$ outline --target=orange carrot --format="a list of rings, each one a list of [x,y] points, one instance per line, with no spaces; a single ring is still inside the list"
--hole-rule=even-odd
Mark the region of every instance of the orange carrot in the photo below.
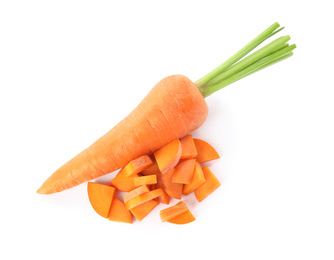
[[[189,210],[186,204],[185,204],[181,201],[176,204],[177,205],[172,206],[160,211],[160,217],[162,221],[163,222],[167,221],[179,215],[188,211],[190,211]]]
[[[199,162],[196,162],[192,181],[190,183],[183,185],[183,189],[182,193],[185,195],[188,195],[196,189],[202,184],[205,182],[205,178],[201,167]]]
[[[145,193],[142,194],[137,196],[130,200],[125,203],[126,208],[129,210],[146,202],[153,199],[158,197],[162,195],[162,189],[156,189],[149,192]]]
[[[153,160],[153,164],[140,172],[143,175],[150,175],[155,174],[159,172],[160,172],[160,170],[157,163],[154,158],[154,156],[152,156],[153,158],[154,159],[150,158]]]
[[[134,215],[136,219],[140,221],[150,213],[159,203],[154,199],[153,199],[146,202],[131,209],[130,212]]]
[[[92,182],[88,182],[87,187],[87,189],[89,200],[94,210],[100,215],[105,218],[108,218],[109,210],[110,212],[110,207],[114,197],[115,189],[115,188],[109,186],[96,183]]]
[[[186,224],[195,221],[196,219],[190,211],[190,210],[187,211],[175,217],[168,220],[167,221],[167,222],[175,224]]]
[[[173,183],[171,180],[173,174],[175,170],[176,169],[173,169],[164,174],[161,174],[162,183],[165,191],[169,196],[177,199],[181,199],[182,193],[183,184],[179,183]]]
[[[128,192],[136,188],[136,187],[134,184],[134,177],[139,175],[135,175],[131,177],[125,177],[122,173],[122,171],[120,171],[111,181],[111,185],[121,191]]]
[[[188,135],[180,139],[181,144],[182,148],[182,152],[181,155],[180,160],[187,159],[191,159],[196,157],[197,153],[197,152],[193,138],[191,134]]]
[[[145,185],[141,185],[143,186],[140,186],[129,192],[125,193],[123,199],[124,199],[124,203],[126,203],[128,201],[141,194],[149,192],[151,190]]]
[[[157,183],[157,179],[155,173],[154,175],[142,176],[138,177],[134,177],[134,184],[135,186],[148,185],[155,184]]]
[[[169,204],[170,200],[170,196],[166,193],[163,183],[161,173],[159,172],[156,174],[157,178],[157,183],[155,184],[155,188],[161,188],[163,192],[161,196],[158,197],[160,202],[164,204]]]
[[[191,182],[193,177],[196,161],[195,159],[188,159],[178,164],[175,168],[175,170],[172,176],[171,182],[178,183],[186,184]]]
[[[135,175],[139,173],[146,168],[152,165],[154,163],[148,155],[143,155],[145,156],[140,156],[140,157],[133,160],[129,163],[122,169],[122,173],[124,177],[130,177]]]
[[[128,223],[133,223],[132,216],[131,212],[126,208],[124,202],[117,198],[114,198],[110,208],[110,212],[108,218],[112,221]]]
[[[159,169],[161,173],[164,173],[170,170],[176,166],[179,161],[182,151],[181,143],[180,143],[179,139],[175,139],[175,140],[162,147],[154,153],[154,156],[158,165]]]
[[[207,166],[205,166],[202,168],[205,179],[205,182],[198,187],[194,192],[196,199],[200,202],[203,200],[219,187],[221,185],[219,181],[216,177],[210,170]]]
[[[217,152],[212,145],[205,141],[200,139],[194,139],[194,142],[196,147],[197,153],[196,160],[201,163],[216,159],[220,158],[219,154]]]

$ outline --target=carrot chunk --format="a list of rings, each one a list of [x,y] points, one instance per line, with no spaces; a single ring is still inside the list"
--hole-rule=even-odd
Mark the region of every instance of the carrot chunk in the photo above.
[[[153,164],[153,162],[149,156],[147,155],[145,155],[133,160],[129,163],[122,169],[122,173],[124,176],[125,177],[129,177],[134,175],[137,174]]]
[[[155,174],[153,175],[144,176],[136,177],[134,179],[134,184],[135,186],[148,185],[155,184],[157,183],[157,179]]]
[[[115,188],[110,186],[100,184],[92,182],[88,182],[87,186],[87,190],[90,203],[95,211],[100,215],[105,218],[108,218],[108,216],[113,198],[114,198]]]
[[[172,176],[171,182],[178,183],[186,184],[191,182],[193,177],[196,161],[195,159],[188,159],[178,164],[175,168],[175,170]]]
[[[159,169],[161,173],[165,173],[170,170],[176,166],[180,158],[182,151],[182,149],[181,144],[179,139],[175,139],[175,140],[169,143],[158,150],[154,153],[154,156],[158,165]]]
[[[162,178],[162,174],[159,172],[156,174],[157,178],[157,183],[155,184],[155,188],[161,188],[163,192],[161,196],[158,197],[159,201],[164,204],[169,204],[170,200],[170,196],[166,193],[165,188],[163,184]]]
[[[205,166],[202,168],[205,179],[205,182],[198,187],[194,192],[196,199],[200,202],[203,200],[219,187],[221,185],[219,181],[216,177],[209,169],[207,166]]]
[[[137,174],[130,177],[125,177],[122,172],[122,169],[111,181],[111,185],[118,189],[119,190],[124,192],[128,192],[136,188],[136,187],[134,184],[134,177],[138,177],[138,175]]]
[[[162,189],[159,188],[143,194],[137,196],[130,200],[125,203],[127,209],[129,210],[148,201],[158,197],[162,195]]]
[[[132,216],[131,212],[126,208],[124,202],[117,198],[114,198],[110,208],[110,212],[108,218],[109,220],[118,222],[131,223],[129,224],[133,223]]]
[[[131,212],[135,217],[138,221],[140,221],[146,217],[159,203],[154,199],[146,202],[131,209],[130,210]]]
[[[177,205],[172,206],[160,211],[160,217],[163,223],[179,215],[188,211],[190,211],[189,210],[186,204],[185,204],[181,201],[176,204]]]
[[[167,221],[167,222],[175,224],[186,224],[192,222],[196,219],[190,211],[189,210],[175,217],[168,220]]]
[[[140,186],[129,192],[124,194],[123,199],[124,199],[124,203],[125,203],[130,200],[139,195],[150,191],[150,189],[145,185],[141,185],[143,186]]]
[[[212,160],[220,158],[219,154],[218,153],[213,146],[208,143],[207,142],[200,139],[193,139],[196,147],[197,153],[196,160],[200,163],[206,162]]]
[[[183,188],[183,192],[181,192],[185,195],[188,195],[196,189],[202,184],[205,182],[205,178],[201,167],[199,162],[196,162],[195,167],[195,168],[192,180],[190,183],[184,185]]]
[[[152,165],[148,167],[141,171],[141,174],[144,175],[150,175],[155,174],[159,172],[160,172],[160,170],[156,161],[154,157],[154,156],[153,154],[151,158],[153,162],[153,164]]]
[[[177,199],[181,199],[182,194],[183,184],[179,183],[173,183],[171,180],[173,174],[175,170],[176,169],[171,169],[171,170],[165,173],[166,174],[161,174],[161,177],[163,185],[165,191],[169,196]]]
[[[182,148],[182,151],[180,159],[191,159],[196,157],[197,153],[196,147],[193,139],[192,135],[189,134],[182,138],[180,140]]]

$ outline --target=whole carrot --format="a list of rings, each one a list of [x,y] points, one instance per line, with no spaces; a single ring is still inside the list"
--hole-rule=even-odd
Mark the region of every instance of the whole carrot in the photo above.
[[[282,36],[249,55],[248,54],[265,40],[283,29],[277,22],[268,28],[225,62],[194,83],[184,75],[175,75],[167,77],[158,82],[141,102],[131,113],[108,132],[53,173],[36,192],[43,194],[49,194],[62,191],[75,186],[86,181],[91,180],[114,171],[127,165],[130,161],[143,155],[150,154],[175,139],[180,138],[192,132],[201,126],[207,117],[208,109],[205,98],[220,89],[242,78],[291,56],[293,49],[297,46],[287,44],[290,36]]]

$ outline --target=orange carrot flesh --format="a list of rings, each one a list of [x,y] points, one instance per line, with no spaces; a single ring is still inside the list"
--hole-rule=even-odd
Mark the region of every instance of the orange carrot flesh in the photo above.
[[[161,196],[158,197],[160,202],[164,204],[169,204],[170,200],[170,196],[166,193],[163,183],[161,173],[159,172],[156,174],[157,178],[157,183],[155,185],[156,188],[161,188],[163,192]]]
[[[109,210],[110,212],[110,207],[114,197],[115,189],[114,187],[109,186],[96,183],[92,182],[88,182],[87,187],[87,191],[90,203],[95,211],[100,215],[105,218],[108,218]]]
[[[206,181],[205,180],[204,174],[199,162],[196,162],[195,167],[195,168],[192,180],[190,183],[183,185],[183,189],[182,193],[185,195],[189,195],[191,193],[196,189],[202,184]]]
[[[196,147],[197,153],[196,160],[201,163],[209,161],[220,158],[219,154],[218,153],[212,145],[205,141],[200,139],[193,139]]]
[[[159,188],[143,194],[137,196],[130,200],[125,203],[127,209],[130,210],[135,207],[140,205],[148,201],[158,197],[162,195],[162,189]]]
[[[155,160],[154,163],[150,166],[143,170],[141,172],[142,175],[149,175],[158,174],[156,173],[160,172],[160,170],[157,163],[156,162]]]
[[[157,183],[157,179],[155,173],[154,175],[142,176],[138,177],[134,177],[134,184],[135,186],[148,185],[155,184]]]
[[[133,160],[125,166],[122,170],[124,177],[130,177],[139,173],[146,168],[152,165],[154,163],[148,155],[145,155]]]
[[[193,135],[189,134],[182,138],[180,140],[182,148],[182,152],[181,155],[180,160],[187,159],[191,159],[196,157],[197,153],[196,147],[192,136]]]
[[[109,220],[117,222],[129,223],[131,224],[133,223],[132,216],[131,212],[126,208],[124,202],[117,198],[114,198],[110,208],[110,212],[108,218]]]
[[[171,180],[173,174],[175,170],[176,169],[172,169],[164,174],[161,174],[162,183],[165,191],[169,196],[174,198],[177,199],[181,199],[182,194],[183,184],[179,183],[173,183]]]
[[[188,159],[178,164],[175,168],[175,170],[172,176],[172,177],[171,181],[175,183],[187,184],[191,182],[194,174],[194,172],[196,161],[195,159]]]
[[[172,206],[160,211],[160,217],[162,221],[163,222],[167,221],[179,215],[188,211],[190,211],[189,210],[186,204],[185,204],[181,201],[176,204],[177,205]]]
[[[146,202],[131,209],[130,210],[130,211],[135,217],[138,221],[140,221],[146,217],[146,216],[160,203],[153,199]]]
[[[187,224],[196,220],[196,219],[190,211],[189,210],[171,219],[167,220],[167,222],[175,224]]]
[[[180,158],[182,151],[182,149],[181,144],[179,139],[175,139],[175,140],[169,143],[158,150],[153,154],[155,158],[161,173],[164,173],[170,170],[176,166]]]
[[[200,202],[202,201],[213,192],[221,185],[219,181],[216,177],[210,170],[207,166],[205,166],[202,168],[205,179],[205,182],[197,188],[194,192],[196,199]]]
[[[151,190],[146,186],[148,185],[144,185],[140,186],[129,192],[125,193],[123,197],[124,201],[125,204],[128,201],[141,194],[149,192]]]
[[[128,192],[136,188],[136,187],[134,184],[134,177],[138,175],[136,175],[129,177],[125,177],[122,173],[122,171],[120,171],[111,181],[111,185],[119,190],[124,192]]]

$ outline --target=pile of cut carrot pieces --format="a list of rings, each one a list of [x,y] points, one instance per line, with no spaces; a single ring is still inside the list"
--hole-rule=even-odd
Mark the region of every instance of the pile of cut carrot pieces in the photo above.
[[[198,202],[202,201],[220,186],[220,182],[207,166],[202,166],[205,162],[220,158],[214,147],[207,142],[200,139],[195,139],[190,134],[180,139],[176,139],[161,148],[152,154],[142,156],[132,161],[118,172],[116,176],[111,180],[110,185],[99,184],[94,182],[88,182],[87,188],[89,200],[93,208],[99,215],[112,221],[128,223],[133,223],[133,217],[140,221],[146,217],[159,203],[169,205],[172,198],[179,200],[179,202],[160,211],[160,217],[162,222],[167,222],[177,224],[184,224],[192,222],[195,218],[185,203],[181,200],[182,196],[187,196],[193,192]],[[123,195],[121,200],[115,196],[116,192]]]

